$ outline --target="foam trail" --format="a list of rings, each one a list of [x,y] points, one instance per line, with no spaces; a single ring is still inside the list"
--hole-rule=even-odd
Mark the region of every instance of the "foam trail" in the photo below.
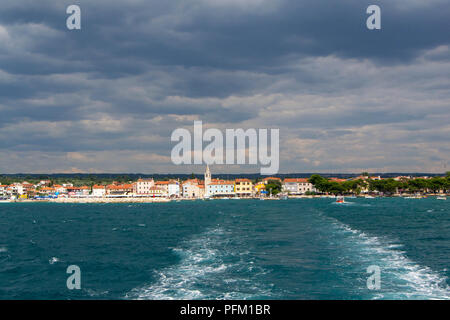
[[[157,281],[150,285],[134,289],[127,294],[125,298],[136,299],[164,300],[181,299],[249,299],[261,295],[270,295],[270,289],[261,284],[257,278],[264,273],[260,268],[255,268],[252,261],[248,260],[248,252],[242,253],[235,252],[226,245],[229,234],[221,228],[214,228],[202,234],[198,237],[190,240],[176,248],[171,249],[181,258],[179,263],[157,272]]]
[[[446,282],[446,277],[426,266],[422,266],[408,258],[401,249],[403,245],[384,239],[368,235],[336,220],[334,224],[338,229],[349,237],[351,242],[359,249],[359,261],[368,265],[378,265],[381,269],[381,290],[375,294],[374,299],[450,299],[450,288]]]

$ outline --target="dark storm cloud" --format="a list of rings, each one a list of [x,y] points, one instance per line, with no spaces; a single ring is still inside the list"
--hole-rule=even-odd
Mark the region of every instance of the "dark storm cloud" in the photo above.
[[[418,159],[422,153],[413,145],[428,142],[431,146],[425,159],[445,160],[445,148],[438,147],[448,132],[449,78],[450,7],[446,1],[365,1],[357,0],[275,1],[263,0],[121,1],[109,0],[83,1],[19,0],[3,4],[0,13],[0,132],[0,149],[14,151],[0,162],[12,171],[20,171],[21,159],[30,159],[36,151],[36,168],[46,168],[45,161],[66,161],[66,153],[74,152],[71,162],[89,163],[89,167],[77,167],[81,170],[113,170],[120,168],[109,161],[110,168],[95,166],[87,158],[107,161],[110,152],[128,150],[137,156],[129,161],[129,171],[139,168],[147,169],[142,152],[151,152],[153,161],[167,161],[162,155],[170,155],[170,134],[175,128],[191,126],[194,118],[219,127],[280,127],[286,135],[281,157],[286,170],[310,170],[326,168],[360,168],[374,160],[357,154],[347,159],[348,149],[334,150],[340,139],[359,149],[370,136],[375,143],[365,147],[367,154],[393,154],[395,150],[380,145],[387,136],[398,149],[416,150]],[[65,28],[66,9],[69,4],[79,4],[82,11],[82,31],[70,31]],[[375,3],[382,8],[382,30],[369,32],[366,27],[366,7]],[[395,156],[383,164],[390,168],[406,163],[404,158]],[[126,155],[121,153],[121,168],[127,168]],[[409,166],[414,169],[423,163],[417,160]],[[302,158],[290,157],[288,150],[292,150]],[[309,147],[310,155],[302,154]],[[331,156],[337,160],[324,161]]]

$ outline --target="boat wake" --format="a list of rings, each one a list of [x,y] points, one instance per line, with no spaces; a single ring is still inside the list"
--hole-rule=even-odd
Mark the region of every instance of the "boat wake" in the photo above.
[[[236,247],[230,244],[230,234],[221,228],[214,228],[187,242],[171,250],[180,257],[180,262],[157,272],[157,281],[150,285],[134,289],[126,295],[127,299],[170,300],[211,299],[261,299],[273,297],[272,286],[265,285],[259,278],[266,272],[255,265],[250,256],[250,251],[238,252]]]
[[[377,291],[373,291],[372,299],[450,299],[450,288],[446,282],[447,278],[427,266],[423,266],[409,259],[402,250],[403,245],[386,239],[368,235],[358,230],[353,229],[347,225],[335,220],[334,225],[341,233],[345,235],[350,242],[346,249],[349,255],[354,255],[351,260],[355,259],[358,263],[366,268],[372,265],[380,266],[381,272],[381,288]]]

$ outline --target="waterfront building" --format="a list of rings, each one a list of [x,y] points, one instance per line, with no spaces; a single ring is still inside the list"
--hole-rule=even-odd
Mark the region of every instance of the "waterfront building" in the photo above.
[[[216,180],[214,179],[210,181],[208,185],[205,184],[205,195],[212,197],[234,196],[235,192],[234,191],[234,181],[220,180]]]
[[[247,179],[236,179],[235,182],[235,195],[239,197],[243,196],[244,197],[253,195],[253,184],[251,180]]]
[[[67,192],[69,196],[76,196],[78,197],[83,196],[88,196],[90,192],[90,187],[86,186],[80,186],[78,187],[67,187]]]
[[[151,187],[149,191],[149,196],[152,197],[166,197],[167,195],[167,191],[164,189],[155,185],[156,186]]]
[[[180,182],[175,180],[170,180],[168,184],[168,196],[171,197],[180,197],[181,190],[180,189]]]
[[[20,183],[13,183],[13,184],[8,187],[10,188],[8,188],[11,194],[16,196],[19,195],[23,195],[24,193],[24,189],[22,184]]]
[[[316,190],[313,185],[313,184],[308,181],[308,179],[304,178],[287,178],[285,179],[284,179],[282,188],[284,192],[288,192],[289,194],[293,194],[297,195],[304,194],[307,192],[316,192]]]
[[[3,196],[7,196],[7,190],[9,186],[7,185],[0,185],[0,196],[5,197]]]
[[[133,191],[135,194],[142,195],[150,194],[150,190],[155,184],[155,183],[153,179],[138,179],[138,180],[134,185],[133,183],[134,188]]]
[[[55,191],[59,193],[60,194],[66,194],[67,192],[67,188],[61,185],[55,185],[53,186],[55,190]]]
[[[199,198],[203,197],[205,193],[205,189],[203,184],[202,184],[200,180],[196,179],[190,179],[186,181],[185,181],[182,186],[182,194],[184,198]]]
[[[104,197],[106,194],[106,187],[102,185],[94,185],[92,188],[92,196],[95,197]]]
[[[263,182],[265,181],[262,181],[258,182],[258,183],[254,185],[254,189],[256,194],[261,194],[261,192],[265,191],[266,183]]]
[[[156,183],[155,181],[155,186],[163,190],[164,190],[164,192],[168,194],[169,190],[168,191],[169,187],[169,181],[157,181]]]
[[[52,187],[48,187],[44,186],[45,187],[41,187],[38,192],[39,194],[50,195],[55,195],[56,189]]]
[[[123,196],[128,195],[133,193],[133,185],[131,184],[111,184],[113,185],[108,185],[106,188],[106,194],[112,196]]]

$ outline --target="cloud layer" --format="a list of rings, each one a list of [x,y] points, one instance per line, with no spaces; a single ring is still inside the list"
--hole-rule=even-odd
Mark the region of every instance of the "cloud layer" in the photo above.
[[[353,0],[339,1],[199,0],[185,1],[111,0],[81,1],[19,0],[2,5],[0,16],[0,172],[189,172],[199,168],[177,167],[170,162],[171,132],[180,127],[191,128],[194,120],[202,120],[205,126],[220,128],[280,128],[280,172],[437,171],[449,170],[450,98],[450,7],[446,1],[367,1]],[[68,31],[65,25],[67,5],[79,4],[82,11],[82,31]],[[382,10],[382,30],[367,31],[365,10],[371,4],[378,4]],[[255,167],[220,167],[223,172],[256,172]]]

